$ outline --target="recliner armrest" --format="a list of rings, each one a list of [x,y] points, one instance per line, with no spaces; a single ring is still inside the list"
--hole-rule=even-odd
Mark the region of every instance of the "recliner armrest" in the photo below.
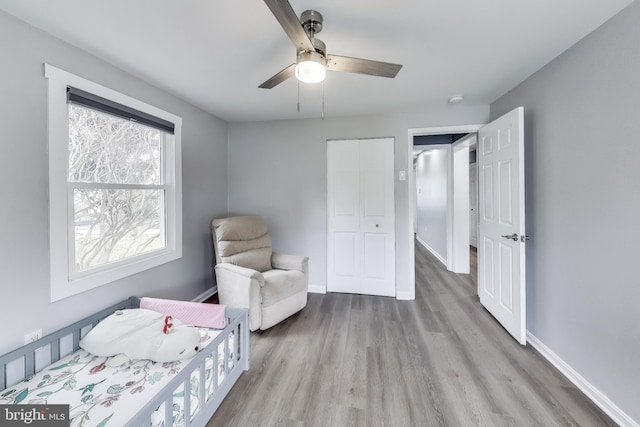
[[[229,263],[220,263],[215,266],[216,271],[220,270],[238,277],[238,279],[245,278],[249,280],[254,279],[258,281],[261,287],[265,286],[264,285],[264,277],[259,271],[247,268],[233,264]]]
[[[274,269],[289,270],[297,270],[307,274],[308,271],[308,265],[309,257],[303,256],[283,254],[273,252],[271,260],[272,266]]]
[[[215,272],[220,304],[232,307],[243,308],[249,308],[249,318],[250,330],[253,331],[259,328],[261,324],[261,289],[265,283],[264,276],[258,271],[228,263],[220,263],[215,266]]]

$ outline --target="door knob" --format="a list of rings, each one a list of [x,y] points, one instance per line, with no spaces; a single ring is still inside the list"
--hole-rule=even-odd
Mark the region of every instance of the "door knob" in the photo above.
[[[508,239],[510,239],[517,242],[519,239],[519,238],[518,234],[514,233],[511,235],[502,235],[501,237]]]

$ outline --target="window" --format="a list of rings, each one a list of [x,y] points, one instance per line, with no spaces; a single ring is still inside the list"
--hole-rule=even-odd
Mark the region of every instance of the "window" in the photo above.
[[[181,118],[46,64],[45,71],[49,86],[50,245],[51,267],[51,300],[55,301],[111,282],[181,257],[181,201],[180,146]]]

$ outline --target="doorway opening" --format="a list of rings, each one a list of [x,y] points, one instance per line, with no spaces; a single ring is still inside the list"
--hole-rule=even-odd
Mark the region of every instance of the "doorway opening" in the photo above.
[[[524,107],[519,107],[485,125],[474,127],[436,128],[409,131],[409,152],[413,152],[414,135],[436,135],[446,133],[477,133],[478,173],[478,255],[477,292],[480,302],[520,344],[526,345],[526,251],[525,242],[530,238],[525,231],[524,184]],[[447,254],[453,256],[446,261],[448,270],[459,267],[452,257],[457,254],[455,218],[457,214],[464,211],[450,208],[457,201],[454,190],[447,200],[447,232],[452,234],[447,236]],[[467,187],[469,166],[456,168],[457,160],[465,156],[456,155],[456,148],[452,146],[448,164],[452,173],[447,182],[455,191],[457,172],[467,175]],[[411,265],[411,283],[415,296],[415,265]],[[411,233],[410,244],[411,254],[415,255],[415,244],[413,240],[413,228],[409,227]],[[414,192],[410,191],[411,216],[415,207]],[[414,188],[415,178],[411,167],[410,172],[410,188]],[[469,194],[466,187],[466,201]]]
[[[410,169],[409,178],[410,197],[409,195],[411,233],[410,240],[410,289],[415,299],[415,241],[424,246],[442,262],[448,270],[468,275],[474,268],[477,284],[477,255],[474,256],[470,242],[471,221],[470,192],[470,153],[477,144],[477,131],[484,125],[467,125],[462,126],[410,129],[408,136]],[[429,176],[423,176],[420,172],[424,172],[430,167]],[[425,218],[420,218],[419,209],[426,214]],[[428,207],[427,199],[436,202]]]

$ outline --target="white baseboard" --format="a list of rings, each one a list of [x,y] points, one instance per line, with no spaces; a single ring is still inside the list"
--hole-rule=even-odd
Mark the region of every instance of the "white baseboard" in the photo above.
[[[432,248],[423,240],[420,237],[416,236],[416,240],[426,249],[435,257],[446,267],[447,267],[447,263],[444,257],[443,257],[439,254]]]
[[[217,286],[214,286],[196,297],[191,301],[196,302],[200,302],[204,301],[212,296],[216,293],[217,293]]]
[[[415,300],[415,291],[411,292],[410,291],[406,291],[404,292],[397,292],[396,295],[396,299],[399,300]]]
[[[579,389],[618,424],[622,427],[640,427],[640,424],[634,420],[615,404],[604,394],[581,375],[537,338],[531,332],[527,331],[527,342],[553,365],[564,375]]]
[[[318,285],[314,285],[310,284],[309,283],[308,290],[309,293],[326,294],[326,286]]]

